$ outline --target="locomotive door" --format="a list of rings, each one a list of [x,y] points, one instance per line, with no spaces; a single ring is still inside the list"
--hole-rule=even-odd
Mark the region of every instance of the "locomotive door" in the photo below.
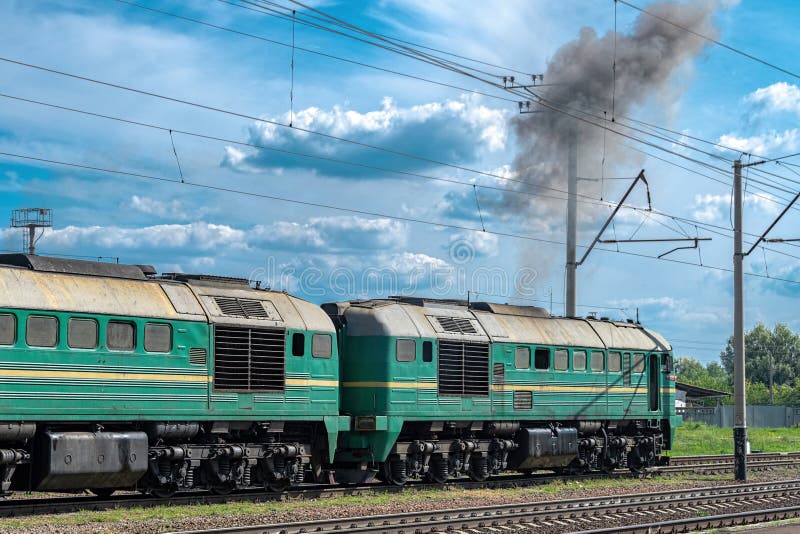
[[[648,398],[649,410],[652,412],[659,410],[660,386],[660,359],[658,354],[650,354],[648,357]]]

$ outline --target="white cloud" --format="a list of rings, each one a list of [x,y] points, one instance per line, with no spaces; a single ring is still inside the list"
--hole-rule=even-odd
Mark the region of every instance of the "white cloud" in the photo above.
[[[448,100],[399,108],[390,97],[382,99],[381,109],[363,112],[336,106],[328,110],[313,106],[293,113],[294,129],[281,128],[275,124],[258,122],[249,128],[249,143],[312,155],[318,158],[306,158],[280,152],[252,150],[245,151],[231,146],[225,148],[222,165],[241,171],[250,172],[284,168],[312,168],[321,174],[330,174],[342,176],[381,176],[381,171],[328,161],[319,158],[330,158],[404,170],[426,168],[434,165],[424,159],[457,162],[472,161],[480,154],[505,150],[508,138],[507,110],[485,107],[477,95],[463,95],[457,100]],[[395,151],[420,155],[423,159],[399,159],[391,154],[362,147],[307,133],[299,129],[307,129],[372,145],[391,147]],[[283,123],[289,123],[289,113],[269,119]]]
[[[151,198],[145,196],[133,195],[130,200],[123,206],[148,215],[152,215],[161,218],[167,218],[179,220],[184,220],[188,218],[184,205],[180,200],[174,199],[166,201]]]
[[[665,296],[663,297],[647,297],[635,299],[626,299],[614,301],[613,305],[631,310],[637,308],[646,321],[652,321],[654,317],[660,320],[667,320],[673,323],[678,322],[694,324],[699,323],[709,324],[714,323],[727,323],[731,317],[730,310],[725,307],[716,307],[710,306],[698,307],[696,303],[688,300]]]
[[[456,234],[452,236],[447,247],[451,258],[457,262],[464,263],[476,257],[493,257],[498,255],[499,249],[499,241],[497,235],[481,232],[472,232],[470,233]]]
[[[703,194],[695,195],[694,202],[694,210],[692,214],[694,218],[704,222],[718,222],[729,218],[731,206],[731,195]],[[745,194],[744,199],[745,206],[750,206],[759,210],[767,214],[774,215],[778,213],[780,206],[775,200],[773,196],[767,193],[759,193],[758,195],[754,194]]]
[[[44,251],[62,253],[82,253],[77,251],[88,251],[118,255],[120,250],[136,250],[145,251],[162,250],[181,251],[196,254],[198,263],[189,263],[193,267],[213,266],[213,258],[203,253],[209,251],[233,251],[265,249],[302,252],[329,253],[351,250],[384,251],[406,247],[409,229],[405,223],[388,219],[371,219],[360,217],[338,216],[312,218],[303,223],[280,221],[267,225],[259,225],[249,228],[236,228],[228,225],[199,222],[180,224],[165,224],[134,228],[114,226],[71,226],[48,230],[39,243]],[[7,240],[19,235],[7,229],[0,236]]]
[[[781,152],[797,150],[800,145],[800,130],[794,128],[783,132],[773,131],[750,137],[739,137],[733,134],[722,135],[719,139],[718,144],[720,148],[724,147],[733,149],[736,151],[762,155],[780,151]]]
[[[151,248],[170,249],[187,249],[203,251],[221,248],[245,248],[246,232],[229,226],[202,222],[196,222],[187,224],[173,224],[157,225],[139,228],[125,228],[113,226],[95,226],[83,227],[73,226],[47,231],[40,243],[49,250],[56,248],[60,250],[93,250],[98,248],[114,251],[121,249],[147,249]]]
[[[759,88],[744,99],[750,103],[756,104],[770,111],[787,111],[800,115],[800,88],[796,85],[783,82],[778,82],[763,88]]]
[[[304,223],[279,221],[267,226],[257,225],[251,233],[252,242],[277,248],[292,249],[300,248],[330,251],[348,249],[380,249],[397,248],[405,246],[408,236],[408,229],[405,223],[389,219],[372,219],[357,216],[313,217]]]

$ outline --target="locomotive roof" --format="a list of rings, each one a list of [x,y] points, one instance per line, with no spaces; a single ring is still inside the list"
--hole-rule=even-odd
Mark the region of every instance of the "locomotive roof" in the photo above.
[[[331,332],[335,331],[330,318],[318,307],[299,298],[277,291],[254,289],[243,279],[198,275],[169,274],[164,277],[145,276],[156,272],[150,266],[122,265],[19,254],[0,255],[0,307],[154,318],[212,322],[216,324],[245,325],[259,327],[276,327]]]
[[[342,315],[346,318],[348,335],[361,336],[379,335],[402,337],[429,337],[467,341],[500,342],[655,351],[671,350],[671,346],[661,335],[638,324],[587,318],[568,318],[551,316],[546,310],[536,307],[478,302],[458,304],[454,301],[443,301],[440,307],[434,299],[393,298],[327,303],[323,307],[330,315]]]
[[[44,256],[23,254],[0,254],[0,265],[5,265],[26,268],[34,271],[47,272],[67,273],[139,280],[146,280],[146,274],[156,273],[151,266],[132,265],[90,261],[68,258],[56,258]]]

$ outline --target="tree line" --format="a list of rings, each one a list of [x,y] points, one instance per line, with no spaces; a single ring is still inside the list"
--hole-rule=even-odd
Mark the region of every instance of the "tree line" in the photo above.
[[[800,334],[796,334],[785,324],[777,324],[772,330],[760,323],[745,333],[746,374],[748,404],[800,405]],[[701,387],[733,393],[733,365],[734,361],[733,336],[728,339],[725,350],[720,353],[720,362],[711,362],[706,365],[691,357],[677,358],[675,365],[678,381]],[[733,403],[733,398],[722,398],[722,403]],[[710,399],[707,404],[716,404],[716,399]]]

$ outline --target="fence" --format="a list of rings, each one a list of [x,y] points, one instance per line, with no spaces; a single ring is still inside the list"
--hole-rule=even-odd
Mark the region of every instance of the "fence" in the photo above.
[[[747,426],[765,428],[792,427],[800,424],[800,407],[761,405],[748,405],[746,408]],[[677,414],[682,416],[684,421],[701,422],[712,426],[733,428],[733,405],[721,405],[714,407],[693,408],[681,407],[676,408]]]

